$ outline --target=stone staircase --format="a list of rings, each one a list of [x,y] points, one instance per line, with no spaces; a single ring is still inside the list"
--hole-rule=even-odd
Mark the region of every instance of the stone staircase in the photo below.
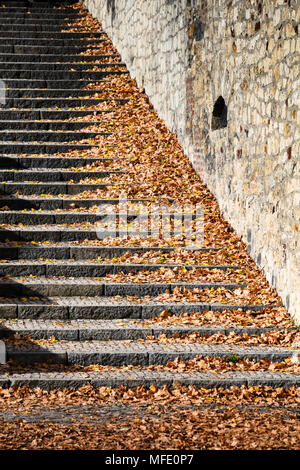
[[[118,55],[84,55],[84,62],[79,54],[87,49],[99,47],[106,36],[104,32],[86,32],[85,28],[77,27],[76,32],[67,32],[66,22],[80,17],[83,12],[64,4],[59,9],[42,2],[27,8],[23,2],[5,2],[0,9],[0,77],[6,84],[6,103],[0,108],[0,244],[0,301],[1,335],[6,344],[7,358],[12,365],[0,372],[0,386],[7,387],[15,384],[44,387],[77,387],[84,384],[115,386],[162,385],[178,382],[206,387],[240,385],[260,385],[283,386],[300,385],[300,376],[289,372],[265,370],[188,371],[163,368],[169,361],[189,361],[199,356],[221,358],[234,362],[241,358],[257,361],[281,362],[299,353],[300,349],[290,345],[265,345],[217,344],[187,338],[179,342],[147,340],[148,336],[169,338],[193,334],[208,337],[218,334],[259,335],[279,331],[282,327],[244,326],[234,321],[234,313],[240,316],[247,312],[263,312],[276,307],[260,304],[166,301],[160,301],[155,298],[168,291],[176,294],[178,288],[193,289],[247,289],[247,284],[228,281],[225,274],[240,269],[234,264],[185,264],[184,269],[225,273],[223,282],[135,282],[111,282],[106,276],[141,271],[154,272],[162,268],[178,270],[180,263],[141,263],[113,261],[126,253],[141,254],[149,251],[172,254],[176,248],[169,246],[91,246],[86,241],[97,239],[97,223],[106,215],[105,207],[114,202],[110,199],[75,198],[82,192],[107,187],[111,182],[81,183],[82,178],[105,178],[113,175],[121,177],[127,171],[121,161],[119,169],[109,169],[112,159],[99,156],[83,156],[89,149],[98,149],[92,140],[97,136],[109,137],[114,131],[103,131],[102,123],[109,121],[109,113],[128,102],[123,96],[95,97],[96,90],[83,89],[90,83],[102,81],[111,77],[129,73],[122,62],[116,62]],[[200,314],[210,312],[215,315],[226,310],[233,313],[233,325],[198,325],[184,321],[168,325],[157,317],[167,310],[169,315]],[[103,116],[96,133],[81,130],[96,122],[85,119],[95,115]],[[98,162],[107,164],[106,171],[84,171],[80,168]],[[201,253],[217,253],[218,249],[213,246],[196,249]],[[102,101],[109,105],[107,109],[95,111],[92,107]],[[72,151],[82,152],[82,156],[63,156]],[[98,212],[88,212],[88,208],[99,205]],[[86,209],[80,212],[72,210],[74,206]],[[88,138],[92,143],[75,143]],[[101,368],[85,368],[94,365],[108,366]],[[83,222],[92,226],[82,227]],[[95,66],[100,70],[90,70]]]

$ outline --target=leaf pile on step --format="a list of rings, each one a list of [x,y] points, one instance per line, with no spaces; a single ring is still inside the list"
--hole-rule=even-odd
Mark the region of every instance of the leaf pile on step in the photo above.
[[[260,310],[243,310],[238,308],[230,310],[225,308],[221,311],[209,311],[189,313],[183,313],[179,315],[172,315],[166,308],[161,312],[150,320],[146,320],[149,326],[155,325],[158,323],[162,326],[173,326],[185,324],[185,325],[198,326],[211,325],[228,327],[233,326],[262,327],[270,328],[274,327],[287,328],[294,326],[286,313],[286,309],[282,307],[267,307]]]
[[[294,360],[293,356],[287,358],[281,361],[271,361],[266,359],[257,361],[244,357],[240,357],[234,353],[227,358],[220,357],[204,356],[199,355],[194,358],[187,360],[183,360],[178,357],[170,361],[163,365],[159,364],[146,366],[135,365],[135,366],[130,365],[116,366],[96,364],[92,364],[85,366],[78,364],[74,364],[66,365],[57,363],[36,363],[28,365],[24,363],[16,362],[11,359],[5,364],[0,366],[1,373],[8,377],[12,374],[19,373],[29,373],[54,372],[67,374],[80,373],[87,373],[91,376],[97,376],[97,373],[128,371],[130,376],[130,372],[139,370],[150,371],[171,371],[174,373],[189,372],[187,373],[202,372],[220,373],[234,371],[257,371],[286,372],[299,375],[300,365]]]
[[[137,342],[142,343],[151,341],[160,344],[179,343],[184,342],[210,344],[229,344],[246,345],[291,346],[298,344],[298,348],[300,348],[300,332],[296,330],[280,330],[278,331],[274,330],[259,334],[261,335],[256,334],[242,333],[240,334],[233,332],[227,334],[223,333],[207,334],[201,334],[197,332],[181,334],[175,333],[171,336],[169,336],[164,333],[156,337],[152,336],[147,336],[146,339],[138,339]]]

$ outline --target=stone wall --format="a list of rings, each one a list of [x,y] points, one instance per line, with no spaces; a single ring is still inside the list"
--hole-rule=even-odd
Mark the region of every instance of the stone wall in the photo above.
[[[86,4],[93,15],[99,18],[139,85],[144,86],[153,104],[170,129],[175,132],[197,171],[217,198],[224,215],[247,243],[249,251],[258,265],[264,269],[268,279],[277,290],[292,315],[300,322],[300,170],[299,123],[300,77],[299,62],[300,40],[298,31],[300,8],[298,0],[138,0],[86,0]]]
[[[101,21],[103,27],[118,50],[131,73],[137,80],[139,86],[144,86],[153,105],[166,121],[167,126],[175,132],[181,129],[181,136],[184,136],[185,116],[185,90],[181,83],[185,74],[187,63],[184,44],[186,35],[185,24],[185,0],[178,1],[166,0],[86,0],[85,3],[91,13]]]

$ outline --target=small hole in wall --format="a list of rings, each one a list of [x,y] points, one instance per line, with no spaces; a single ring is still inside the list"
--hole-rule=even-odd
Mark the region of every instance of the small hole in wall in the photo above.
[[[260,2],[258,2],[258,13],[261,14],[262,10],[262,3]]]
[[[211,126],[212,130],[215,130],[227,127],[227,107],[224,100],[222,96],[219,96],[214,105]]]

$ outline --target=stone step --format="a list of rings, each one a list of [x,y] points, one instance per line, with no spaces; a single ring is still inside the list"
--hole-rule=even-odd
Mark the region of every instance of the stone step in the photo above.
[[[29,11],[31,12],[36,10],[45,9],[48,11],[59,12],[63,12],[67,11],[72,12],[80,12],[80,9],[74,8],[71,6],[70,2],[66,1],[45,1],[47,0],[30,1],[31,5],[28,5],[28,1],[19,1],[5,0],[1,3],[0,8],[1,11],[5,11],[10,8],[15,10],[18,6],[18,11]]]
[[[212,289],[225,288],[229,290],[248,287],[246,284],[226,283],[204,283],[196,282],[192,283],[186,282],[162,283],[140,283],[142,284],[126,283],[103,282],[94,278],[80,277],[75,279],[71,278],[54,278],[42,277],[33,279],[22,276],[0,281],[0,296],[5,297],[27,297],[38,296],[49,297],[61,296],[65,297],[82,296],[103,296],[110,297],[119,295],[124,296],[147,296],[145,295],[155,296],[168,291],[173,292],[175,288],[198,289]]]
[[[22,89],[8,89],[6,92],[6,99],[17,98],[21,98],[25,99],[32,98],[70,98],[74,99],[78,97],[79,98],[87,97],[87,98],[91,96],[93,99],[93,95],[98,94],[96,95],[110,94],[111,98],[118,97],[116,93],[112,90],[107,89],[107,90],[98,89],[94,90],[91,89],[87,90],[83,90],[79,88],[70,90],[71,89],[63,89],[59,90],[51,89],[29,89],[26,88]]]
[[[83,139],[95,139],[98,135],[104,136],[108,136],[113,134],[110,132],[105,132],[101,131],[97,132],[87,132],[77,131],[69,132],[65,131],[61,132],[57,131],[33,131],[6,129],[8,130],[0,131],[0,141],[11,141],[18,142],[18,144],[30,142],[60,142],[62,143],[70,141],[79,141]],[[9,176],[7,171],[5,172],[7,177]],[[0,175],[4,172],[0,171]],[[2,176],[0,176],[0,179],[3,179]]]
[[[79,53],[91,48],[100,48],[106,40],[105,37],[93,39],[83,39],[67,38],[69,37],[59,39],[51,38],[51,45],[49,45],[49,39],[25,37],[21,38],[20,37],[16,38],[14,36],[6,37],[4,32],[0,32],[0,51],[5,54],[9,53],[22,54],[53,54],[56,52],[61,55],[62,49],[65,54],[74,54]]]
[[[9,241],[28,241],[32,242],[51,241],[57,242],[64,241],[66,242],[71,241],[94,240],[96,239],[101,240],[108,237],[122,238],[127,237],[128,233],[127,231],[112,231],[108,230],[102,233],[98,229],[92,228],[86,228],[66,226],[41,225],[39,226],[33,226],[29,228],[25,227],[15,226],[11,228],[0,228],[0,242]],[[153,233],[140,231],[138,232],[130,232],[131,237],[158,237],[158,232]],[[170,232],[170,236],[179,236],[182,234],[178,232]]]
[[[106,33],[102,31],[103,32],[61,32],[61,28],[59,27],[55,30],[46,26],[41,26],[38,31],[35,26],[31,27],[28,25],[17,25],[9,26],[2,24],[0,28],[0,36],[7,38],[13,38],[15,39],[14,43],[19,43],[18,39],[48,39],[48,45],[50,39],[72,39],[79,40],[87,38],[89,40],[95,39],[97,40],[102,39],[107,37]]]
[[[21,1],[3,0],[3,3],[1,3],[2,9],[0,7],[0,10],[4,9],[2,5],[5,5],[5,11],[10,8],[15,7],[13,8],[18,8],[18,11],[22,10],[31,12],[36,11],[50,12],[50,11],[54,12],[59,11],[57,12],[68,11],[78,12],[81,10],[68,7],[69,2],[59,1],[51,1],[49,2],[45,0],[34,1],[32,5],[28,5],[28,1]],[[65,8],[54,9],[54,6],[61,6],[62,4],[66,4]]]
[[[56,12],[61,13],[70,12],[74,14],[81,13],[82,15],[82,10],[77,8],[73,8],[75,2],[71,2],[72,6],[71,6],[70,2],[49,1],[49,2],[42,0],[30,2],[26,1],[16,1],[6,0],[1,3],[0,7],[0,11],[5,12],[8,10],[14,10],[20,12],[26,12],[30,14],[35,12],[44,11],[56,13]]]
[[[55,28],[59,28],[59,30],[67,28],[69,23],[71,23],[78,18],[79,19],[81,17],[74,16],[69,18],[65,15],[57,16],[49,16],[49,18],[44,18],[40,15],[36,15],[34,16],[30,14],[16,15],[12,16],[12,13],[10,16],[5,15],[0,11],[0,25],[7,24],[7,29],[11,29],[11,26],[18,25],[22,30],[23,27],[28,25],[33,26],[37,26],[41,25],[46,27],[49,26],[49,29]]]
[[[87,127],[96,125],[100,128],[103,124],[104,125],[110,124],[108,120],[98,121],[96,123],[93,121],[73,121],[55,120],[44,121],[28,120],[27,121],[21,120],[2,120],[0,123],[0,131],[7,129],[17,131],[21,130],[24,131],[25,129],[29,131],[52,131],[56,130],[63,131],[73,131],[80,130]],[[3,167],[0,162],[0,168]],[[66,158],[63,159],[65,162]]]
[[[6,98],[5,104],[1,108],[29,108],[31,109],[50,108],[54,107],[68,109],[68,108],[85,107],[94,106],[100,104],[98,103],[106,102],[108,107],[112,103],[116,103],[123,104],[129,102],[129,99],[126,99],[114,97],[110,98],[78,98],[70,98],[58,97],[48,98],[42,97],[44,98]]]
[[[52,143],[56,142],[60,143],[69,142],[80,141],[84,139],[89,139],[90,143],[94,143],[94,139],[98,136],[108,136],[112,135],[112,132],[106,132],[99,130],[98,132],[72,131],[50,131],[38,130],[34,131],[28,130],[18,130],[9,129],[0,131],[0,138],[2,142],[10,142],[19,144],[24,143]]]
[[[45,300],[23,300],[19,299],[7,300],[0,300],[0,318],[7,319],[106,319],[120,319],[124,318],[133,319],[149,319],[158,316],[165,310],[174,315],[180,315],[184,313],[204,312],[208,311],[215,312],[220,312],[227,310],[241,314],[241,312],[252,311],[257,312],[271,306],[259,304],[255,305],[247,304],[232,304],[189,302],[182,303],[160,302],[151,301],[145,302],[129,301],[121,297],[116,300],[108,297],[77,297],[49,297]]]
[[[124,230],[110,230],[100,231],[98,227],[94,228],[87,227],[83,224],[76,226],[68,224],[69,225],[47,225],[43,225],[26,227],[22,227],[21,225],[6,227],[0,229],[0,242],[10,243],[11,242],[44,242],[48,241],[55,242],[65,242],[89,240],[97,240],[101,241],[107,238],[119,238],[126,239],[126,237],[153,238],[159,239],[160,232],[133,231],[129,232]],[[174,232],[170,231],[170,237],[182,237],[182,232]]]
[[[92,199],[76,198],[76,196],[69,198],[66,194],[58,197],[45,197],[37,198],[34,196],[27,196],[18,194],[17,196],[0,197],[0,208],[7,206],[12,210],[33,209],[51,210],[56,209],[72,209],[75,203],[75,208],[84,207],[88,208],[97,205],[101,206],[112,205],[117,205],[123,199]],[[127,202],[138,203],[146,203],[150,201],[147,199],[128,199]]]
[[[171,253],[176,249],[173,247],[167,247],[119,246],[94,246],[84,245],[78,246],[70,245],[67,243],[62,243],[62,246],[56,246],[45,244],[34,245],[30,244],[22,244],[18,246],[4,244],[0,245],[0,259],[31,259],[31,260],[40,258],[59,259],[94,259],[99,257],[107,259],[121,256],[127,253],[135,254],[136,253],[143,253],[151,251],[156,252]],[[216,252],[220,250],[217,248],[208,248],[184,247],[184,250],[206,252]]]
[[[107,177],[111,175],[121,175],[126,173],[122,171],[111,171],[107,170],[93,171],[77,171],[57,169],[51,169],[37,170],[31,169],[33,170],[0,170],[0,181],[13,182],[11,181],[20,182],[30,182],[34,181],[51,182],[67,182],[72,179],[77,182],[85,178],[102,178]],[[5,212],[8,218],[13,214]]]
[[[4,23],[3,19],[8,22],[19,23],[24,20],[31,22],[40,21],[43,23],[48,21],[48,19],[51,21],[57,21],[58,23],[62,21],[74,20],[84,18],[84,15],[79,12],[75,13],[72,13],[72,10],[66,11],[62,13],[59,13],[59,10],[47,10],[47,19],[44,15],[45,12],[41,11],[30,12],[24,9],[20,8],[9,8],[11,7],[1,8],[0,4],[0,22]]]
[[[7,12],[15,14],[38,15],[46,12],[48,18],[48,15],[66,15],[67,13],[74,16],[74,15],[85,16],[79,9],[71,8],[66,4],[66,8],[54,8],[55,4],[56,3],[58,7],[58,2],[33,2],[33,5],[28,5],[28,2],[17,2],[7,1],[1,3],[0,8],[0,14],[6,14]]]
[[[79,80],[83,79],[91,81],[92,80],[97,80],[106,77],[115,75],[116,76],[120,75],[129,74],[128,70],[120,71],[84,71],[86,70],[78,71],[73,71],[61,68],[58,70],[43,69],[39,70],[17,69],[19,70],[11,69],[3,69],[1,63],[0,68],[0,76],[7,84],[7,79],[31,79],[29,80],[35,79],[51,81],[64,80]],[[19,85],[21,88],[21,81]]]
[[[37,53],[33,54],[15,53],[10,54],[8,53],[0,53],[0,64],[6,63],[7,64],[13,63],[14,65],[18,63],[52,63],[52,62],[65,64],[67,63],[76,64],[79,62],[88,62],[91,66],[91,62],[97,62],[101,60],[120,58],[120,54],[114,54],[106,55],[102,54],[92,55],[82,55],[58,54],[45,54]],[[61,52],[65,52],[65,50],[61,48]],[[122,62],[118,62],[118,65],[122,65]],[[97,63],[96,63],[92,65],[102,65]]]
[[[151,219],[147,215],[141,214],[119,213],[117,207],[114,213],[107,213],[100,207],[98,207],[99,212],[92,212],[84,211],[76,212],[71,209],[65,212],[49,211],[42,211],[39,209],[27,211],[10,211],[4,210],[0,211],[0,224],[8,224],[12,225],[19,224],[30,225],[55,224],[97,223],[98,222],[104,224],[109,221],[114,223],[118,226],[118,222],[117,218],[120,217],[121,221],[120,226],[124,228],[124,223],[128,224],[133,223],[127,230],[138,230],[139,225],[142,220],[146,222]],[[176,214],[166,214],[162,214],[162,217],[167,217],[170,219],[176,219]],[[78,179],[85,177],[82,175],[75,172]],[[181,224],[181,214],[179,214],[177,219]],[[139,224],[134,228],[134,223]],[[105,175],[104,171],[102,174]]]
[[[57,72],[61,73],[66,72],[80,72],[91,73],[88,71],[92,68],[102,69],[99,71],[101,72],[107,69],[112,69],[125,68],[126,66],[123,62],[119,62],[115,63],[113,62],[89,63],[91,62],[85,63],[83,62],[84,58],[81,58],[81,62],[60,62],[58,56],[56,62],[43,62],[39,61],[31,62],[0,62],[1,75],[6,71],[13,72],[20,71],[24,72],[29,71],[42,71]],[[96,69],[93,73],[97,73]]]
[[[275,362],[284,360],[295,354],[300,354],[300,349],[276,346],[250,346],[210,344],[204,344],[183,342],[179,343],[159,344],[154,342],[142,343],[135,342],[125,343],[118,341],[95,341],[78,342],[65,341],[44,346],[38,346],[29,341],[27,346],[7,346],[6,351],[8,359],[23,363],[34,363],[51,361],[57,363],[69,365],[74,364],[88,365],[95,364],[115,366],[131,365],[136,366],[162,365],[179,357],[182,360],[189,360],[199,356],[219,357],[229,359],[234,355],[240,358],[248,358],[255,361],[268,360]],[[299,384],[300,382],[300,375],[296,375]],[[132,371],[126,371],[129,375]]]
[[[109,168],[101,170],[96,170],[92,169],[88,170],[81,170],[81,167],[78,168],[69,166],[72,168],[46,168],[48,167],[43,168],[39,167],[29,169],[4,169],[0,170],[0,179],[5,184],[11,182],[33,182],[31,181],[40,182],[49,182],[53,183],[68,182],[72,179],[80,180],[84,178],[103,178],[112,175],[122,175],[128,173],[120,170],[110,170]],[[75,163],[84,159],[77,158],[77,162],[76,162],[76,158],[69,157]],[[113,160],[101,159],[108,164]],[[101,160],[94,158],[93,161],[100,163]],[[30,159],[30,157],[19,157],[22,159]],[[31,157],[32,160],[39,157]],[[32,198],[32,202],[36,201]]]
[[[75,150],[81,150],[86,151],[92,148],[98,148],[98,146],[94,144],[75,144],[71,143],[47,142],[25,143],[27,142],[19,143],[11,141],[5,142],[2,141],[0,144],[0,153],[9,154],[18,154],[22,153],[29,154],[36,154],[43,153],[48,154],[52,152],[55,153],[67,152]],[[8,188],[9,182],[6,189],[10,191]],[[12,185],[17,183],[11,183]],[[12,186],[11,188],[14,192]],[[7,194],[6,192],[2,194]]]
[[[3,21],[0,25],[0,31],[7,33],[16,31],[18,33],[22,32],[23,33],[29,32],[33,34],[45,32],[45,36],[50,34],[55,35],[56,33],[63,34],[85,34],[79,37],[87,37],[91,36],[100,37],[104,34],[106,35],[106,33],[102,31],[94,32],[86,32],[86,26],[76,25],[76,32],[68,33],[68,30],[74,26],[68,26],[67,21],[65,25],[61,24],[58,20],[54,22],[49,21],[49,23],[42,24],[39,22],[34,22],[32,23],[28,22],[24,23],[23,21],[19,23],[8,23],[4,18]]]
[[[106,238],[125,238],[128,236],[128,232],[119,230],[115,231],[109,230],[100,233],[99,229],[89,228],[73,227],[69,225],[65,226],[41,225],[39,226],[33,226],[29,228],[17,226],[10,228],[0,229],[0,242],[22,241],[23,242],[43,242],[47,241],[56,242],[66,241],[64,242],[90,240],[102,240]],[[133,231],[129,233],[131,237],[140,237],[145,238],[149,237],[153,238],[154,237],[158,238],[159,233],[155,232],[151,234],[150,232]],[[181,232],[170,232],[171,237],[181,236]]]
[[[67,157],[45,156],[22,157],[14,156],[2,156],[0,158],[0,168],[5,169],[9,168],[14,169],[36,169],[47,168],[51,169],[55,168],[59,169],[90,165],[99,162],[107,163],[107,164],[113,160],[108,158],[78,157]],[[20,206],[10,206],[15,209],[20,209],[25,208],[22,201],[20,199]],[[8,199],[10,204],[14,204],[16,200],[12,199]],[[46,208],[60,208],[60,204],[58,207],[52,205]],[[40,203],[47,202],[42,199]],[[52,124],[50,120],[49,125]]]
[[[0,120],[31,120],[60,120],[83,117],[90,115],[104,115],[108,114],[113,111],[109,109],[104,110],[100,110],[94,111],[89,109],[83,110],[61,109],[20,109],[16,110],[6,109],[0,109]],[[39,152],[33,153],[46,153],[48,152]]]
[[[37,182],[31,182],[0,183],[0,194],[5,195],[12,194],[14,195],[17,191],[24,195],[37,194],[64,194],[73,195],[78,194],[85,191],[92,191],[98,189],[104,189],[113,184],[103,183],[92,183],[88,184],[80,183],[67,183],[59,182],[49,183]],[[71,146],[69,150],[73,149]],[[66,151],[69,149],[64,150]],[[1,143],[0,146],[1,149]]]
[[[6,20],[9,23],[21,23],[24,21],[34,23],[40,19],[44,25],[49,17],[49,21],[56,21],[56,24],[60,24],[63,20],[67,23],[76,21],[77,20],[83,19],[85,15],[79,12],[72,12],[72,10],[67,10],[59,12],[59,10],[46,9],[38,9],[34,11],[30,11],[23,9],[25,8],[9,7],[1,8],[0,4],[0,22],[4,24]]]
[[[165,386],[171,386],[175,383],[180,383],[186,386],[191,385],[204,388],[215,388],[217,387],[228,388],[235,386],[239,387],[244,386],[248,387],[252,386],[285,387],[300,386],[300,377],[291,373],[279,372],[271,372],[249,371],[238,372],[234,371],[218,373],[212,372],[182,372],[165,370],[161,371],[156,371],[145,369],[141,369],[127,370],[121,369],[117,371],[102,372],[98,371],[64,373],[66,372],[40,372],[14,373],[8,376],[4,375],[0,376],[0,386],[4,388],[26,386],[32,388],[38,387],[45,390],[69,388],[79,388],[83,386],[90,385],[95,388],[102,387],[121,387],[134,388],[140,386],[148,388],[153,385],[159,388]]]
[[[246,334],[251,335],[260,335],[274,331],[286,331],[286,329],[280,328],[245,327],[239,326],[226,327],[217,325],[197,326],[190,324],[185,324],[168,326],[164,326],[158,323],[148,323],[147,321],[135,320],[65,320],[61,321],[51,320],[26,320],[11,320],[1,321],[0,326],[0,338],[7,338],[13,335],[18,334],[24,336],[29,336],[34,339],[47,339],[53,336],[58,340],[76,341],[97,340],[103,341],[108,340],[135,340],[149,336],[157,337],[163,334],[167,336],[190,334],[197,333],[202,336],[218,334],[223,334],[228,335],[233,332],[240,335]],[[296,330],[292,328],[288,331]]]
[[[84,207],[88,208],[97,205],[101,206],[112,205],[117,205],[123,199],[92,199],[76,198],[76,195],[70,198],[66,195],[64,195],[57,197],[44,197],[38,198],[29,195],[27,196],[18,194],[17,196],[0,197],[0,207],[9,206],[11,210],[38,209],[46,210],[61,209],[68,209],[77,208]],[[127,202],[138,203],[142,202],[145,203],[151,201],[147,199],[128,199]]]
[[[232,265],[202,265],[190,264],[186,265],[175,263],[174,264],[150,263],[141,264],[135,263],[105,263],[91,259],[77,260],[54,260],[45,261],[37,260],[9,260],[4,263],[0,263],[0,277],[9,276],[24,277],[32,275],[41,277],[46,276],[81,277],[100,277],[109,274],[117,274],[121,272],[125,273],[144,271],[156,271],[162,269],[176,269],[174,268],[189,270],[194,269],[207,271],[208,270],[216,270],[220,271],[237,270],[239,267]]]
[[[66,80],[65,78],[51,80],[46,78],[44,79],[30,79],[26,78],[12,79],[6,78],[5,83],[6,87],[11,88],[25,88],[29,90],[38,88],[51,89],[55,90],[63,88],[64,89],[71,88],[69,89],[76,88],[81,89],[91,83],[90,80],[82,80],[70,79]],[[97,83],[102,83],[104,80],[97,80]]]
[[[60,99],[71,100],[82,100],[85,105],[84,99],[97,99],[97,104],[100,98],[103,101],[108,101],[116,99],[121,99],[130,101],[126,98],[122,98],[119,96],[112,90],[85,90],[77,89],[73,90],[67,89],[60,90],[56,89],[37,89],[37,90],[25,88],[17,90],[10,88],[6,93],[6,100],[18,99],[19,100],[36,100],[37,98],[42,101],[52,99],[50,100],[58,99],[60,103]],[[84,123],[80,123],[82,127]],[[106,96],[109,95],[109,98]],[[95,97],[94,95],[98,95]]]

